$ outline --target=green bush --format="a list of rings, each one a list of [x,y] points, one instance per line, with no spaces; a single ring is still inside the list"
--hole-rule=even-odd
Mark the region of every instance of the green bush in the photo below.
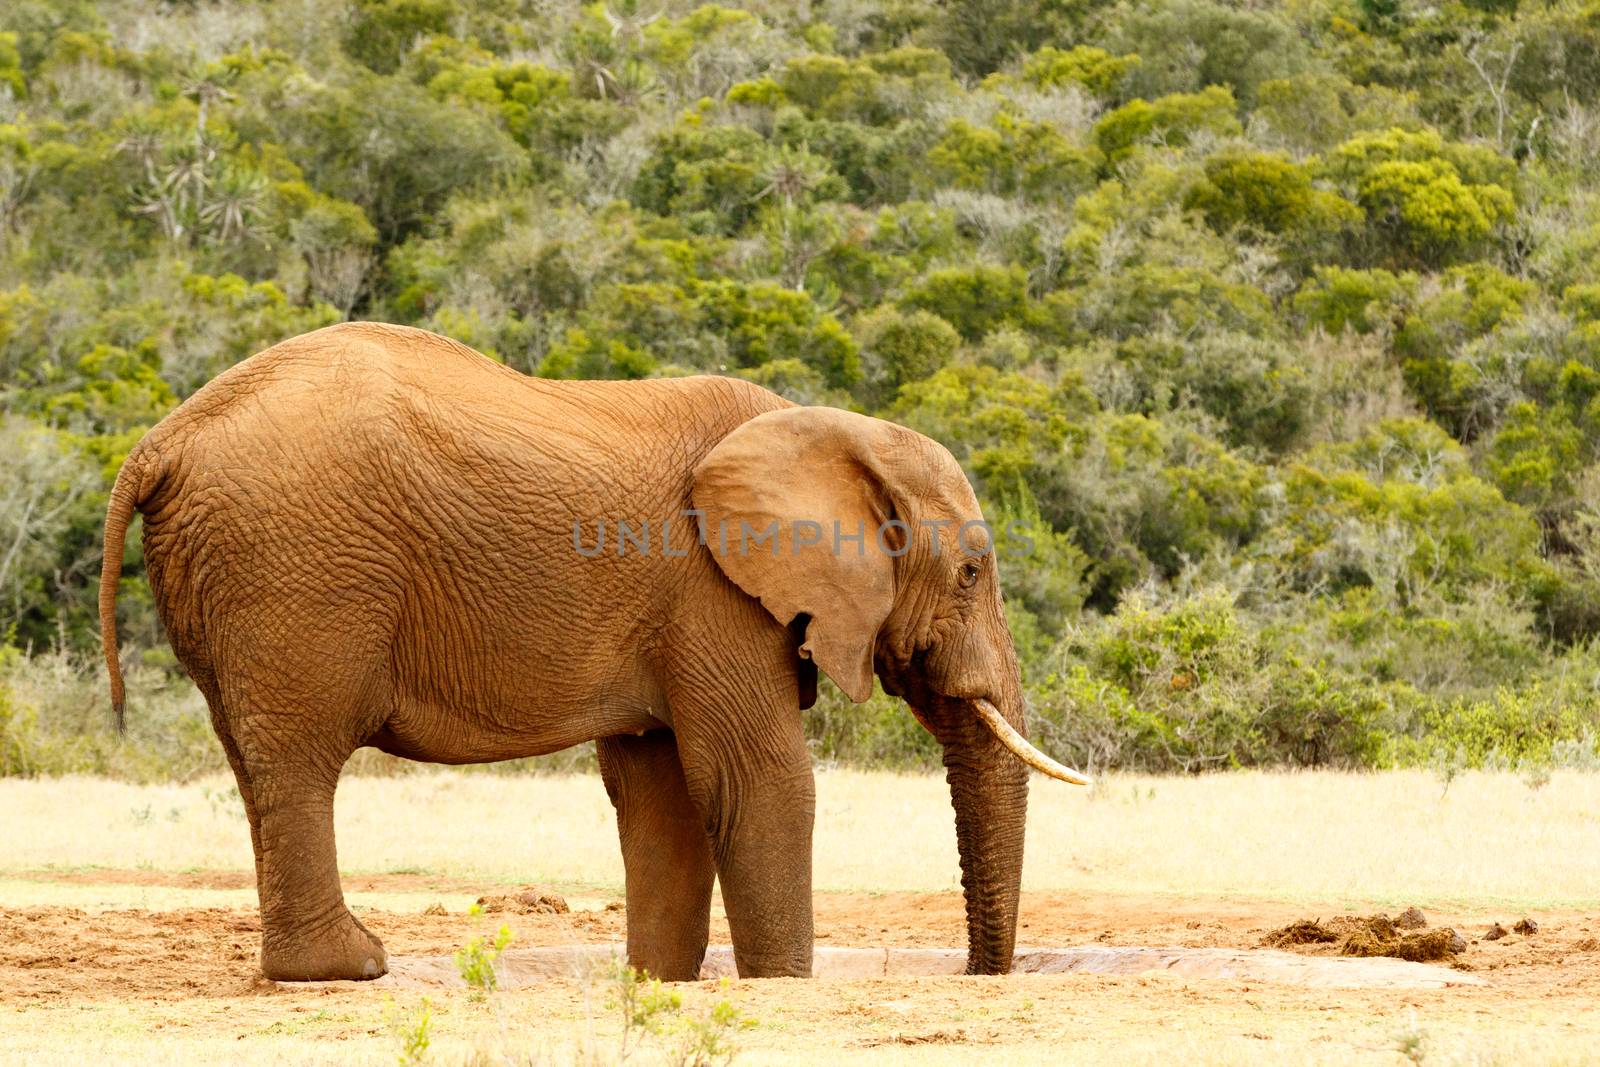
[[[1416,276],[1412,274],[1396,274],[1383,269],[1355,270],[1332,266],[1318,266],[1314,276],[1294,297],[1294,309],[1307,323],[1335,333],[1348,329],[1365,334],[1393,324],[1405,306],[1416,284]]]
[[[939,316],[927,311],[916,310],[906,314],[886,305],[857,318],[854,324],[855,334],[867,368],[865,374],[871,406],[878,407],[893,399],[901,385],[926,379],[951,362],[960,344],[960,337],[952,326]]]
[[[999,326],[1022,321],[1028,312],[1026,274],[1021,268],[977,265],[970,267],[954,267],[931,272],[905,296],[903,303],[905,307],[932,312],[950,324],[967,340],[975,340]]]
[[[1515,165],[1486,147],[1448,142],[1433,131],[1411,132],[1396,128],[1384,132],[1361,134],[1338,146],[1325,162],[1325,170],[1366,210],[1370,233],[1390,259],[1439,267],[1472,253],[1515,215]]]
[[[1193,771],[1264,765],[1361,767],[1384,762],[1394,717],[1387,696],[1277,649],[1240,619],[1230,597],[1211,592],[1161,609],[1130,598],[1105,625],[1080,638],[1073,659],[1032,691],[1039,734],[1054,748],[1094,766],[1134,767],[1156,771]]]
[[[78,773],[103,775],[141,782],[179,781],[228,770],[225,757],[213,734],[206,703],[186,681],[168,676],[164,671],[136,665],[129,672],[129,688],[138,698],[128,719],[128,737],[120,740],[112,726],[104,665],[93,660],[79,663],[62,654],[23,656],[12,648],[0,652],[0,774],[33,777]]]
[[[1260,83],[1293,74],[1308,64],[1304,46],[1289,11],[1240,7],[1209,0],[1156,0],[1130,7],[1110,35],[1116,50],[1138,55],[1142,61],[1129,77],[1130,89],[1136,95],[1150,96],[1212,86],[1224,86],[1246,104],[1253,103]]]
[[[1311,171],[1280,154],[1223,151],[1206,159],[1204,180],[1192,189],[1184,206],[1201,211],[1214,228],[1225,231],[1244,224],[1275,235],[1304,230],[1329,230],[1350,225],[1360,217],[1355,206],[1335,195],[1313,187]]]
[[[1021,77],[1026,82],[1041,88],[1049,88],[1066,84],[1077,84],[1097,96],[1108,97],[1114,95],[1127,75],[1143,62],[1138,55],[1114,56],[1102,48],[1080,45],[1067,50],[1046,46],[1024,59]]]
[[[1233,94],[1226,87],[1211,85],[1198,93],[1174,93],[1149,101],[1136,99],[1106,115],[1096,123],[1093,133],[1096,144],[1108,159],[1114,162],[1127,157],[1137,145],[1153,139],[1172,147],[1183,146],[1197,134],[1203,132],[1219,136],[1236,135],[1242,131],[1235,114],[1236,104]]]
[[[1470,767],[1547,764],[1562,745],[1595,747],[1596,727],[1600,714],[1592,697],[1579,706],[1570,703],[1538,681],[1524,690],[1499,689],[1487,698],[1435,703],[1418,710],[1411,733],[1401,741],[1400,752],[1409,762],[1420,764],[1441,757],[1460,760]]]

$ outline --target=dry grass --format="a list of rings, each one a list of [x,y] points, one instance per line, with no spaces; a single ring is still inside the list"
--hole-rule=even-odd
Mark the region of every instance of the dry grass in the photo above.
[[[1464,774],[1447,789],[1423,771],[1379,774],[1249,773],[1185,779],[1112,776],[1088,791],[1036,780],[1030,808],[1026,889],[1253,897],[1288,901],[1494,904],[1535,907],[1590,907],[1600,898],[1600,776],[1561,771],[1539,789],[1510,774]],[[401,778],[349,779],[339,789],[337,811],[341,869],[348,873],[420,873],[503,882],[552,882],[615,891],[622,875],[612,813],[598,778],[590,776],[507,777],[440,773]],[[252,864],[244,818],[224,779],[183,786],[146,786],[73,778],[57,780],[0,780],[0,873],[49,868],[250,869]],[[822,890],[950,890],[958,887],[952,815],[943,783],[935,777],[838,771],[819,773],[815,884]]]

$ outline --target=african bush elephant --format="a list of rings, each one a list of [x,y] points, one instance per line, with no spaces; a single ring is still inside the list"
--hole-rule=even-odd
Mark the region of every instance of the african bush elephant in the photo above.
[[[336,866],[332,802],[342,764],[361,745],[423,762],[466,763],[535,756],[596,738],[605,785],[616,809],[625,864],[629,958],[664,979],[694,978],[706,947],[712,878],[719,877],[741,976],[807,976],[812,958],[811,851],[815,788],[798,712],[814,699],[819,666],[856,702],[869,696],[875,672],[941,742],[956,814],[972,973],[1006,972],[1011,964],[1021,875],[1027,779],[1023,761],[1072,777],[1022,740],[1020,678],[976,498],[955,460],[934,441],[889,423],[834,409],[799,407],[743,381],[709,376],[634,382],[555,382],[524,377],[449,339],[414,329],[359,322],[284,341],[221,374],[150,431],[123,464],[108,504],[100,608],[114,707],[123,721],[114,609],[127,524],[141,511],[148,576],[174,651],[204,695],[244,800],[256,856],[264,974],[286,981],[374,977],[387,969],[383,946],[345,907]],[[752,534],[748,552],[721,544],[730,530]]]

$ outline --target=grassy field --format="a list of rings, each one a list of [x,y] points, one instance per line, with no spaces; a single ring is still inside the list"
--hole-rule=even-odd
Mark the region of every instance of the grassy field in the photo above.
[[[741,1063],[962,1063],[980,1055],[1015,1062],[1588,1063],[1600,1042],[1600,776],[1558,772],[1547,780],[1469,773],[1447,784],[1430,774],[1249,774],[1180,779],[1112,776],[1087,791],[1034,782],[1021,941],[1037,944],[1183,944],[1254,948],[1266,929],[1298,917],[1418,906],[1465,932],[1525,914],[1540,916],[1540,936],[1474,945],[1456,964],[1488,977],[1488,987],[1407,993],[1317,990],[1154,976],[882,979],[685,985],[683,1017],[700,1017],[724,1000],[758,1023],[732,1036]],[[229,781],[141,787],[93,779],[0,780],[0,1062],[97,1057],[113,1062],[395,1063],[403,1030],[422,1004],[414,990],[275,991],[252,979],[256,932],[247,830]],[[574,908],[572,915],[510,917],[520,946],[620,939],[621,870],[610,809],[596,777],[506,777],[442,773],[400,778],[346,780],[338,797],[340,853],[352,905],[398,955],[447,954],[483,928],[464,913],[480,893],[533,882],[560,887]],[[820,772],[816,852],[819,944],[958,945],[961,934],[952,816],[938,777]],[[449,990],[432,996],[433,1063],[617,1062],[621,1039],[610,986],[594,976],[475,999]],[[647,1038],[628,1062],[665,1062],[675,1038]],[[727,942],[719,913],[712,940]]]
[[[1031,796],[1024,890],[1159,893],[1315,901],[1490,903],[1530,907],[1588,906],[1600,898],[1600,775],[1557,771],[1545,784],[1513,775],[1469,773],[1445,784],[1423,771],[1378,774],[1246,773],[1190,778],[1109,776],[1087,791],[1036,780]],[[336,797],[340,866],[346,874],[423,873],[488,882],[538,881],[616,890],[623,878],[611,809],[597,776],[508,777],[441,773],[411,777],[345,780]],[[0,780],[0,813],[13,831],[0,836],[0,873],[40,869],[249,870],[252,862],[242,809],[228,779],[179,786],[144,786],[71,778],[59,780]],[[939,891],[959,889],[951,808],[941,778],[843,771],[819,772],[814,883],[822,891]]]

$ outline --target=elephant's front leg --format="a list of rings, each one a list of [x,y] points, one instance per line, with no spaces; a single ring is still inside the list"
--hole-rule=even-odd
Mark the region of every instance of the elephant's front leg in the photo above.
[[[703,819],[689,797],[675,739],[671,731],[661,730],[638,736],[602,737],[597,746],[602,777],[617,814],[626,881],[628,958],[631,964],[662,980],[683,981],[698,979],[708,940],[710,901],[714,875],[710,844]]]
[[[698,716],[679,715],[679,746],[689,790],[705,818],[740,977],[811,976],[813,941],[811,864],[815,798],[814,780],[792,692],[768,704],[766,712],[751,715],[748,707],[711,707]]]

